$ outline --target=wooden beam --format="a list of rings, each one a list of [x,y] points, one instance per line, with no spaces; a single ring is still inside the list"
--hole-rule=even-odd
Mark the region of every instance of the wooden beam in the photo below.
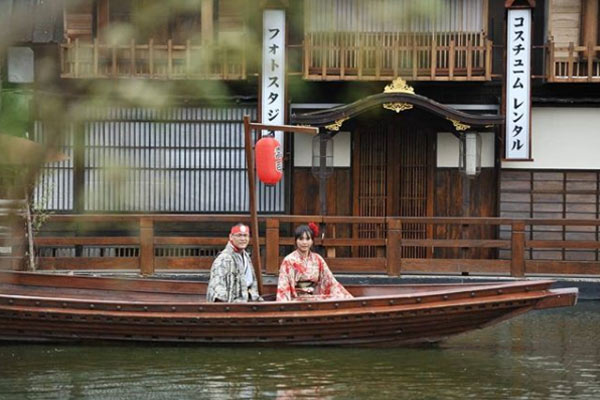
[[[201,7],[201,40],[202,44],[210,44],[214,42],[214,15],[213,0],[202,0]]]
[[[251,223],[251,241],[253,249],[253,265],[258,285],[259,293],[263,294],[262,273],[262,263],[260,255],[259,232],[257,214],[256,194],[255,183],[255,175],[254,171],[255,167],[252,148],[251,125],[249,116],[244,116],[243,120],[244,124],[244,132],[245,150],[247,169],[247,173],[249,189],[249,203]]]
[[[152,275],[154,272],[154,225],[152,219],[146,218],[142,218],[140,221],[140,271],[142,275]]]
[[[512,234],[511,239],[512,243],[511,248],[511,276],[516,277],[523,277],[525,273],[525,263],[524,259],[525,243],[525,226],[523,222],[516,222],[512,224]]]
[[[274,218],[269,218],[266,222],[266,272],[272,274],[277,274],[279,270],[279,252],[280,240],[279,229],[280,227],[279,220]]]
[[[591,48],[597,44],[598,34],[598,27],[599,19],[598,21],[599,9],[599,0],[583,0],[582,3],[583,8],[582,13],[582,45],[587,47],[587,51],[584,52],[584,56],[588,58],[589,64],[590,66],[588,74],[588,78],[591,77],[591,66],[590,61],[595,55]]]

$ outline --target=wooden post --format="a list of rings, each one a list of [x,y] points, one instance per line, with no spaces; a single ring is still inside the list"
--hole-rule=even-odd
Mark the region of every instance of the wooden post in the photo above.
[[[135,39],[132,38],[130,42],[130,76],[134,77],[135,73],[135,64],[136,66],[135,57]]]
[[[485,79],[487,80],[491,80],[492,68],[492,41],[486,39],[485,44],[486,42],[485,61]]]
[[[75,49],[74,71],[74,75],[76,78],[79,77],[79,38],[76,38],[75,41]]]
[[[255,123],[250,123],[250,117],[246,115],[243,117],[244,127],[245,152],[247,165],[247,173],[249,189],[249,203],[251,222],[251,241],[253,249],[253,263],[260,293],[262,293],[262,269],[259,242],[259,237],[255,183],[255,166],[252,148],[251,135],[251,130],[266,130],[295,132],[316,135],[319,129],[314,127],[308,127],[285,125],[267,125]]]
[[[516,277],[523,277],[525,273],[525,263],[524,259],[525,245],[525,225],[523,221],[517,221],[512,223],[511,246],[511,276]]]
[[[413,80],[417,80],[418,70],[418,61],[417,46],[417,42],[416,33],[413,33],[412,46],[412,76]]]
[[[467,39],[467,51],[466,55],[467,71],[467,79],[469,80],[471,79],[472,71],[472,53],[473,49],[472,46],[471,39]]]
[[[305,33],[304,48],[304,79],[308,78],[309,72],[309,67],[312,67],[311,47],[312,43],[310,34],[308,32],[306,35]]]
[[[8,241],[12,249],[9,269],[13,270],[24,270],[25,264],[25,257],[26,239],[25,226],[26,222],[21,218],[17,216],[11,218],[12,226],[12,234]]]
[[[214,14],[213,0],[202,0],[201,5],[201,41],[202,45],[212,44],[214,40],[214,26],[213,22]]]
[[[455,42],[453,38],[450,42],[448,58],[448,76],[450,80],[453,80],[454,75],[455,57]]]
[[[250,118],[249,116],[244,116],[244,127],[245,153],[246,157],[249,192],[249,203],[251,222],[251,241],[253,250],[252,255],[254,268],[259,290],[259,293],[263,294],[262,275],[262,266],[260,254],[259,235],[256,198],[254,162],[251,137]]]
[[[328,36],[324,36],[326,35],[325,33],[322,37],[321,48],[321,52],[322,72],[321,70],[322,76],[320,77],[324,80],[327,74],[327,49],[326,44],[328,44],[327,40]]]
[[[279,270],[279,232],[280,224],[278,219],[274,218],[268,218],[266,222],[266,273],[273,274],[277,275]]]
[[[431,56],[430,75],[432,80],[435,80],[436,75],[437,59],[437,44],[436,37],[435,33],[432,33],[431,52]]]
[[[117,46],[118,45],[114,44],[112,46],[111,52],[112,50],[112,58],[111,63],[112,61],[111,69],[112,77],[116,77],[117,75]]]
[[[590,41],[587,45],[587,52],[588,56],[587,61],[587,77],[588,83],[592,81],[593,70],[594,52],[594,46],[592,42]]]
[[[568,76],[567,77],[568,81],[572,81],[574,69],[574,43],[570,41],[568,49],[568,59],[567,72]]]
[[[190,78],[191,74],[191,41],[187,39],[186,44],[185,52],[186,68],[186,72],[185,74],[186,78]]]
[[[167,67],[167,78],[171,78],[172,76],[173,62],[173,52],[172,41],[170,38],[167,43],[168,62]]]
[[[401,231],[402,227],[400,218],[392,218],[388,219],[387,246],[386,252],[387,256],[386,267],[387,265],[387,274],[390,276],[400,276],[401,270],[401,247],[402,235]]]
[[[153,39],[152,37],[149,41],[149,67],[149,75],[152,79],[154,72],[154,45]]]
[[[145,276],[154,274],[154,231],[153,220],[150,218],[141,218],[140,221],[140,273]]]
[[[99,69],[98,67],[99,65],[99,55],[98,42],[96,38],[94,38],[93,43],[93,74],[94,78],[97,78]]]
[[[555,52],[554,45],[553,41],[550,40],[548,43],[549,53],[548,61],[549,65],[548,69],[549,73],[549,76],[547,77],[549,82],[554,82],[555,74]]]

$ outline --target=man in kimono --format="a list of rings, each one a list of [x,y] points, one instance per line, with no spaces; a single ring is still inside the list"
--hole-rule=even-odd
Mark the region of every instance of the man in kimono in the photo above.
[[[211,267],[210,278],[207,291],[207,301],[212,302],[236,302],[259,301],[264,300],[259,296],[257,282],[252,263],[250,257],[246,251],[250,238],[250,232],[249,227],[240,223],[231,228],[229,236],[229,241],[224,249],[213,262]]]

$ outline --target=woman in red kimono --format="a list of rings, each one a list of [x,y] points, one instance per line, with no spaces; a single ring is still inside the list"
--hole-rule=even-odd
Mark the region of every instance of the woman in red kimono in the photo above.
[[[318,228],[313,222],[308,225],[300,225],[295,232],[295,238],[296,250],[287,256],[281,264],[278,282],[277,295],[277,301],[305,301],[352,298],[353,297],[335,278],[323,258],[318,254],[311,251],[313,239],[318,233]]]

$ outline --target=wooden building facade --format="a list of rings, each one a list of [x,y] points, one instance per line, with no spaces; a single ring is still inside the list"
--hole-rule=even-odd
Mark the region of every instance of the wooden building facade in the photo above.
[[[259,201],[263,233],[282,240],[266,267],[269,272],[292,243],[288,239],[294,223],[318,216],[326,223],[325,252],[336,271],[482,272],[519,271],[530,261],[565,262],[545,271],[532,263],[530,272],[600,274],[600,169],[598,124],[600,120],[600,44],[598,0],[493,1],[489,0],[298,0],[253,2],[241,0],[189,0],[166,12],[160,1],[66,0],[49,5],[5,0],[3,7],[15,15],[28,12],[36,22],[12,38],[13,47],[33,49],[35,69],[31,130],[35,139],[44,142],[60,129],[60,148],[70,159],[46,165],[35,193],[58,222],[48,225],[47,237],[79,236],[71,223],[78,215],[95,214],[110,228],[90,234],[101,241],[39,239],[41,258],[132,254],[142,267],[142,218],[154,221],[152,236],[181,237],[157,242],[150,252],[156,257],[184,257],[178,260],[153,262],[156,268],[207,267],[186,257],[211,256],[222,243],[209,238],[222,235],[226,225],[249,210],[242,128],[243,114],[259,121],[268,89],[261,84],[261,39],[264,9],[283,9],[286,23],[285,123],[317,126],[333,140],[333,166],[323,187],[313,171],[313,143],[309,137],[284,135],[285,177],[276,187],[259,186]],[[504,160],[506,18],[508,6],[532,8],[531,89],[531,158],[525,161]],[[477,137],[477,173],[465,176],[466,132]],[[57,98],[67,111],[58,128],[45,103]],[[122,246],[104,236],[120,237],[129,230],[137,238]],[[114,228],[113,223],[121,218],[139,227]],[[374,268],[359,268],[353,259],[369,259]],[[206,241],[189,239],[199,230],[205,230]],[[181,214],[173,224],[159,214]],[[388,246],[395,240],[402,242],[399,251]],[[59,268],[56,260],[47,262],[48,268]],[[419,260],[430,261],[430,271]],[[103,103],[94,102],[101,91]],[[47,37],[34,32],[55,32]]]

